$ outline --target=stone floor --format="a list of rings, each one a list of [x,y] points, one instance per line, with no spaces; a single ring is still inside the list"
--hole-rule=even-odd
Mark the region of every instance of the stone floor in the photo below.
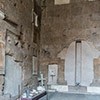
[[[0,94],[0,100],[12,100],[9,95],[8,93],[7,95],[1,96]],[[14,100],[14,99],[13,98],[13,100]]]
[[[62,93],[54,92],[52,93],[48,93],[48,100],[100,100],[100,95],[96,94],[82,94],[68,93]],[[41,99],[39,100],[47,100],[47,98],[45,97]]]

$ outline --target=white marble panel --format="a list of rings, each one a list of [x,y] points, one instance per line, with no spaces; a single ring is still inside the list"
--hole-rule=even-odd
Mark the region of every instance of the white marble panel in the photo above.
[[[66,80],[68,85],[75,85],[75,42],[74,42],[72,43],[71,43],[66,53],[65,62],[65,80]]]
[[[51,64],[53,65],[49,65],[48,68],[48,84],[57,84],[58,72],[58,65],[56,64]]]
[[[76,76],[75,78],[75,73],[78,72],[77,75],[77,79],[78,77],[77,81],[81,81],[80,86],[81,85],[82,86],[89,86],[93,81],[94,77],[94,73],[93,70],[94,72],[93,65],[93,59],[99,57],[100,53],[97,49],[96,51],[96,49],[92,43],[84,41],[82,41],[82,49],[81,53],[82,51],[81,56],[83,57],[79,59],[82,59],[78,61],[79,57],[77,60],[77,65],[80,66],[81,63],[81,70],[80,69],[79,67],[78,69],[76,72],[75,67],[75,60],[76,62],[75,53],[75,42],[71,43],[67,51],[65,59],[65,80],[66,80],[68,85],[75,85],[75,80]],[[80,72],[80,70],[81,71],[81,75]],[[78,52],[80,52],[79,50]],[[79,53],[78,55],[80,55]],[[81,80],[80,79],[81,76]]]

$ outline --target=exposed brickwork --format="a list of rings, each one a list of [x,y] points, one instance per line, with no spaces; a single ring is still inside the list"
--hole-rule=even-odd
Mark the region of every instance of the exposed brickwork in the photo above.
[[[58,58],[57,56],[64,48],[68,48],[68,47],[73,41],[78,40],[83,40],[87,41],[92,42],[97,49],[100,50],[100,42],[99,44],[100,36],[100,1],[98,0],[93,1],[83,0],[71,0],[70,4],[60,5],[54,5],[54,0],[47,0],[47,6],[43,11],[42,20],[41,37],[41,60],[40,58],[42,68],[40,69],[44,69],[49,62],[53,59],[57,59]],[[62,75],[60,77],[64,78],[62,76]]]
[[[6,55],[12,56],[13,57],[15,62],[19,63],[22,68],[22,87],[23,87],[29,84],[29,82],[32,77],[32,64],[33,48],[34,47],[33,45],[32,22],[32,7],[34,10],[34,4],[32,2],[32,0],[0,0],[0,10],[3,11],[6,16],[7,20],[5,21],[0,19],[0,30],[2,33],[3,31],[5,35],[8,35],[5,39],[6,45]],[[3,81],[4,84],[4,80],[2,81],[0,76],[0,92],[2,91],[2,87],[1,86]],[[12,39],[9,35],[9,33],[12,37]],[[34,23],[33,24],[34,26]],[[34,2],[34,0],[33,1]]]

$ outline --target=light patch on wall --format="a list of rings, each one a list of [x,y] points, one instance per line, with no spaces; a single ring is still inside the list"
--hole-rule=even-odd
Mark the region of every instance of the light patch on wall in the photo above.
[[[90,1],[96,1],[94,0],[87,0]]]
[[[55,5],[67,4],[71,3],[70,2],[70,0],[55,0]]]
[[[35,17],[34,22],[36,27],[38,27],[38,16],[34,11],[34,19]]]

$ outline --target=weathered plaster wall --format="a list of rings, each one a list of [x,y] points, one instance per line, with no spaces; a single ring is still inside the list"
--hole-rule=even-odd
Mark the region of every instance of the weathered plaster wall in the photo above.
[[[4,90],[4,94],[9,94],[10,92],[11,96],[15,97],[13,96],[19,95],[21,91],[20,91],[22,79],[21,81],[21,70],[22,72],[21,67],[19,64],[20,63],[15,62],[13,58],[13,57],[7,55],[6,58],[6,72],[5,81]]]
[[[20,87],[22,88],[28,85],[32,77],[32,65],[33,47],[33,34],[32,30],[35,31],[32,28],[32,8],[34,8],[34,6],[32,0],[0,0],[0,10],[3,11],[6,16],[7,20],[1,20],[0,18],[0,31],[6,36],[5,39],[6,47],[5,45],[6,53],[6,58],[8,62],[13,62],[12,64],[14,68],[12,68],[17,70],[16,67],[20,67],[21,67],[21,80],[18,80],[21,82],[21,86]],[[17,71],[16,71],[17,74],[15,75],[13,77],[13,72],[9,63],[6,63],[5,73],[6,78],[11,78],[10,79],[10,81],[11,82],[7,81],[8,79],[1,84],[5,85],[4,82],[9,82],[5,84],[7,85],[6,90],[8,90],[4,93],[14,94],[12,95],[14,96],[18,94],[18,90],[16,93],[14,92],[17,86],[16,86],[18,82],[17,79],[20,79],[18,78],[17,77],[15,86],[13,83],[15,77],[16,79],[16,76],[18,74]],[[7,91],[9,90],[9,88],[7,88],[9,84],[12,83],[13,85],[11,91]],[[9,66],[10,68],[7,72],[6,70]],[[5,87],[3,88],[2,91],[5,90]],[[10,71],[11,71],[11,73],[7,73]],[[10,75],[12,72],[12,76]],[[12,59],[9,58],[11,57]],[[0,77],[2,77],[1,75]],[[1,79],[0,81],[2,81]],[[33,24],[34,26],[34,23]]]
[[[41,36],[41,60],[40,58],[41,66],[41,71],[42,69],[45,75],[46,76],[46,70],[44,69],[48,67],[47,66],[53,59],[53,63],[60,63],[55,61],[58,58],[61,51],[64,51],[63,54],[64,55],[67,53],[65,52],[71,43],[76,40],[82,40],[91,42],[95,47],[96,49],[100,50],[100,41],[99,43],[100,37],[100,1],[98,0],[91,1],[83,0],[70,0],[72,1],[68,4],[60,5],[54,5],[54,0],[47,0],[46,4],[46,8],[43,11],[42,19]],[[60,77],[64,78],[62,76],[62,75]],[[62,65],[61,67],[63,67]]]

